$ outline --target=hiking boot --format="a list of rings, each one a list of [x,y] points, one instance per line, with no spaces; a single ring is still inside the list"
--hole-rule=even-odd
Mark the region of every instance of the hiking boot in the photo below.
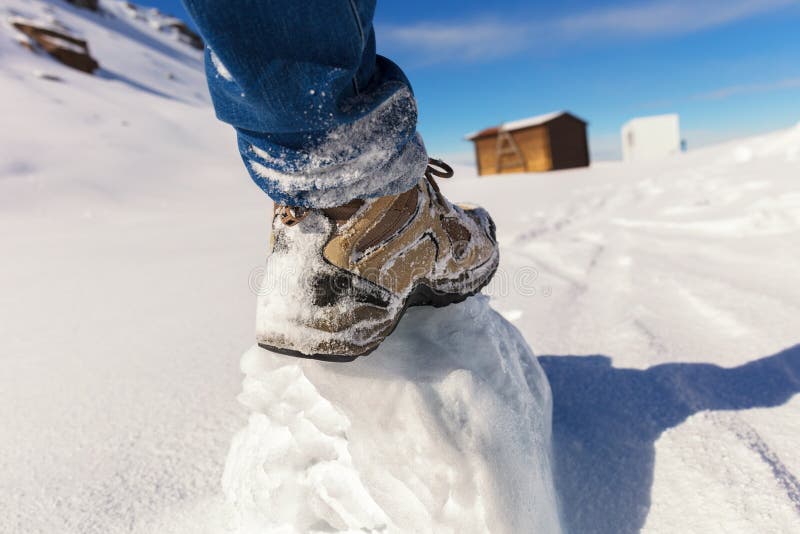
[[[415,187],[401,194],[351,202],[335,208],[309,209],[276,205],[273,220],[273,247],[259,291],[257,319],[257,338],[260,346],[276,352],[331,361],[350,361],[375,349],[394,329],[408,306],[429,305],[438,307],[462,301],[476,293],[490,281],[497,268],[499,257],[494,224],[486,211],[480,208],[456,206],[447,201],[441,193],[433,177],[452,177],[452,168],[441,162],[431,159],[427,171]]]

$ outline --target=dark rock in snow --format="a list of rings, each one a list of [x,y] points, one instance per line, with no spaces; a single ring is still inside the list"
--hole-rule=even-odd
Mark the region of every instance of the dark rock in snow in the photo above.
[[[91,74],[99,67],[99,63],[89,54],[88,45],[86,41],[56,30],[41,27],[24,22],[16,21],[13,26],[58,61],[72,68]]]
[[[99,11],[99,0],[67,0],[67,2],[76,6],[94,11]]]
[[[179,40],[199,50],[204,50],[204,44],[202,38],[188,27],[184,22],[178,20],[174,20],[165,25],[168,27],[174,29],[177,33]]]
[[[43,72],[35,72],[35,75],[39,78],[45,80],[57,82],[61,82],[64,80],[63,79],[55,75],[49,73]]]

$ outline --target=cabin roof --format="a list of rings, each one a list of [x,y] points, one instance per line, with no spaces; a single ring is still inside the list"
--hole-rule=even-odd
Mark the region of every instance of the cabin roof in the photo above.
[[[565,115],[571,116],[581,122],[586,123],[584,120],[566,111],[556,111],[527,118],[503,123],[497,126],[490,127],[470,134],[466,136],[466,140],[473,140],[484,137],[494,135],[500,132],[508,132],[528,128],[545,124]]]

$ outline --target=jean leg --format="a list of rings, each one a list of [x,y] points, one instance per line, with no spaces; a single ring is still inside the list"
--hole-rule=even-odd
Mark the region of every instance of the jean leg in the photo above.
[[[218,118],[236,128],[241,155],[253,180],[275,200],[284,204],[311,207],[330,207],[354,199],[381,196],[409,189],[423,173],[428,155],[416,130],[417,106],[407,79],[397,65],[375,53],[375,34],[372,22],[376,0],[183,0],[207,43],[206,68],[210,91]]]

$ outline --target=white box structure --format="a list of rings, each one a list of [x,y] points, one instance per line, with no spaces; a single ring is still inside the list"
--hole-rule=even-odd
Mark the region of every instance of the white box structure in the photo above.
[[[634,118],[622,126],[622,152],[624,161],[636,161],[658,159],[681,152],[682,146],[679,119],[677,114],[662,115]]]

